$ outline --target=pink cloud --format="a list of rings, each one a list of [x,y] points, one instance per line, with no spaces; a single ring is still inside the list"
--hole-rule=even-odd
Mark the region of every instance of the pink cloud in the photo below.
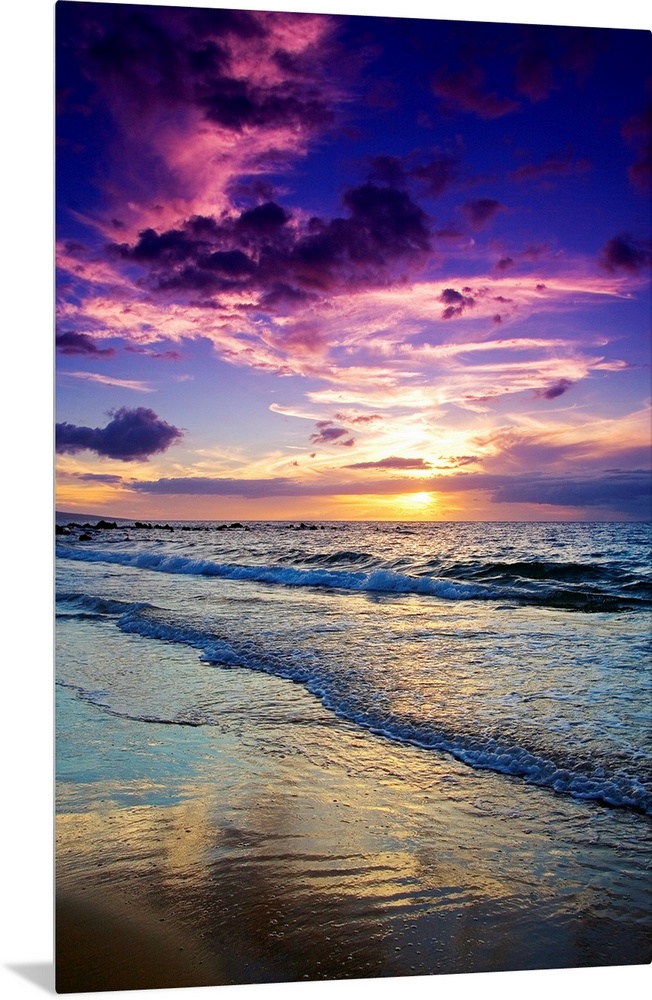
[[[141,19],[127,7],[111,5],[88,14],[86,42],[77,55],[86,73],[109,98],[113,131],[107,211],[93,220],[107,236],[115,236],[116,228],[129,240],[150,225],[163,230],[194,214],[218,215],[230,206],[229,188],[244,175],[253,178],[306,153],[311,138],[331,122],[334,109],[342,97],[327,66],[334,55],[334,21],[326,15],[301,15],[261,12],[186,11],[171,21],[163,9],[148,8],[148,17]]]

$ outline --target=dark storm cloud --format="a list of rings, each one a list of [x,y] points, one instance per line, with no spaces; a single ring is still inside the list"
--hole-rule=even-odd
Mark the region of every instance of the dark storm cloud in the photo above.
[[[65,355],[79,355],[97,357],[109,357],[115,354],[114,348],[99,348],[94,340],[86,334],[77,333],[69,331],[56,335],[56,349],[58,353]]]
[[[609,239],[601,251],[600,262],[605,269],[611,272],[622,270],[635,274],[649,268],[652,261],[652,247],[649,242],[636,239],[626,233]]]
[[[65,422],[56,424],[56,453],[75,453],[82,450],[91,450],[102,456],[128,461],[147,460],[149,455],[165,451],[169,446],[182,437],[182,431],[160,419],[153,410],[141,407],[134,409],[122,407],[112,414],[113,419],[103,428],[93,428],[75,425]]]
[[[462,209],[472,227],[477,230],[481,229],[491,221],[498,211],[505,207],[499,202],[494,199],[486,198],[482,198],[466,202],[462,205]]]
[[[413,470],[421,470],[426,471],[432,468],[430,463],[421,458],[406,458],[390,456],[381,460],[355,463],[343,467],[349,469],[369,469],[376,468],[380,469]]]

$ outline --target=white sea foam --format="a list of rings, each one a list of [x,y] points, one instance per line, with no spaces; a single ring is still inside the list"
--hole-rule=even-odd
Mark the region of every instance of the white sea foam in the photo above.
[[[58,546],[57,557],[89,562],[105,562],[163,573],[199,576],[213,576],[236,581],[276,584],[288,587],[319,587],[357,591],[373,591],[389,593],[429,595],[449,599],[488,599],[503,596],[508,592],[479,584],[466,584],[433,577],[415,577],[390,570],[377,569],[370,572],[326,569],[301,569],[287,566],[241,565],[147,551],[136,552],[107,549],[99,550]]]
[[[125,635],[160,642],[164,664],[164,643],[193,648],[205,672],[201,698],[183,687],[183,712],[176,695],[166,713],[164,690],[148,708],[150,679],[143,676],[136,719],[174,724],[218,724],[220,706],[213,706],[209,667],[254,670],[303,685],[333,714],[384,738],[454,756],[474,769],[487,769],[569,796],[647,812],[652,810],[650,722],[642,708],[650,697],[649,628],[642,603],[628,605],[632,613],[596,615],[554,610],[561,584],[570,607],[584,611],[587,599],[612,597],[623,582],[643,592],[647,578],[642,551],[645,535],[638,527],[566,526],[568,562],[557,563],[557,550],[546,550],[542,526],[416,526],[409,535],[389,527],[339,526],[336,546],[330,533],[313,532],[289,543],[289,530],[269,527],[226,536],[204,529],[199,536],[96,533],[92,542],[66,537],[57,548],[61,612],[73,626],[75,615],[88,627],[116,627]],[[130,716],[133,690],[109,663],[91,683],[79,683],[80,695],[103,710]],[[174,675],[166,683],[175,690]]]

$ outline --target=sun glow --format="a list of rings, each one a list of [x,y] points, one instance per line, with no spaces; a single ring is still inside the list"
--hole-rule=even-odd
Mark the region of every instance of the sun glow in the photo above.
[[[429,505],[435,501],[432,494],[428,492],[418,492],[406,497],[406,501],[410,504],[416,507],[421,507]]]

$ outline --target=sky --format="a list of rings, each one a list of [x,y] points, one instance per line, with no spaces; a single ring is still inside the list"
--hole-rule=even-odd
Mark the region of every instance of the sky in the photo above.
[[[652,34],[645,28],[578,27],[224,8],[59,2],[56,6],[56,503],[59,510],[129,518],[464,520],[637,520],[650,518]]]

